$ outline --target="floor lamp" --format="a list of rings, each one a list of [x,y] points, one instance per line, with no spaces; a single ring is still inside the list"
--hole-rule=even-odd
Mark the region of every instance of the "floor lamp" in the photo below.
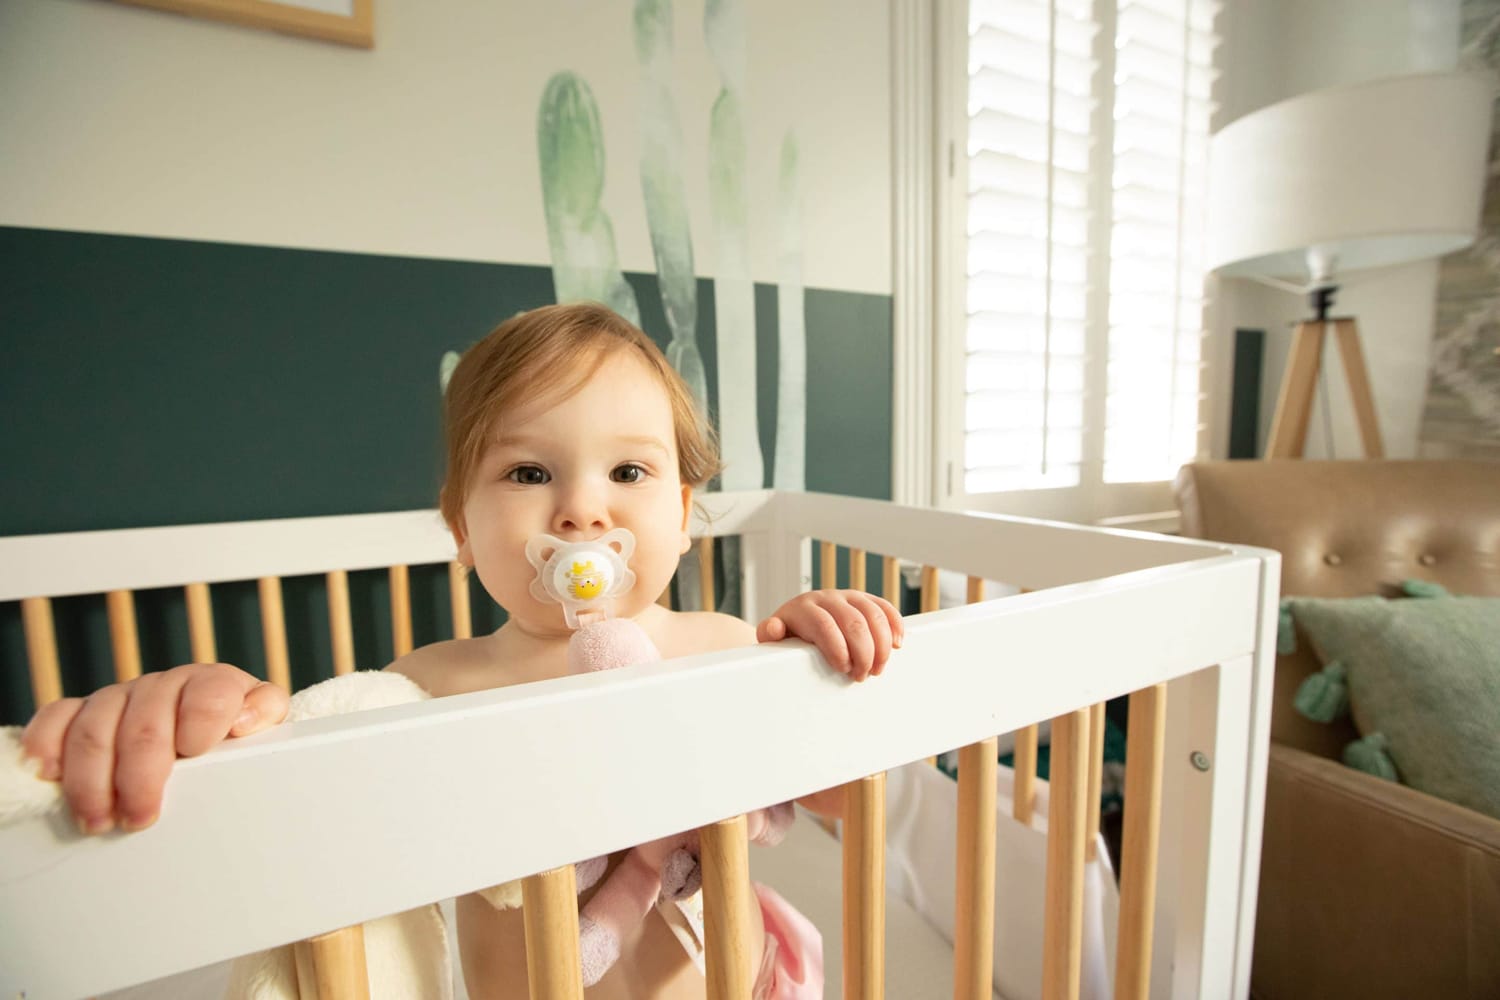
[[[1210,141],[1207,269],[1226,277],[1249,277],[1308,295],[1312,316],[1297,324],[1265,454],[1268,459],[1302,457],[1327,336],[1331,328],[1338,345],[1367,458],[1384,457],[1378,417],[1355,318],[1330,315],[1338,278],[1350,272],[1437,257],[1472,244],[1479,228],[1496,83],[1487,71],[1403,76],[1312,92],[1253,112],[1222,128]]]

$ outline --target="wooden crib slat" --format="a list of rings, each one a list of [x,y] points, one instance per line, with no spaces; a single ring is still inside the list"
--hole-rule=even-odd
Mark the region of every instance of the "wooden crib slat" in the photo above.
[[[1088,772],[1088,813],[1086,827],[1085,860],[1094,860],[1097,855],[1097,843],[1101,819],[1101,799],[1105,722],[1105,704],[1100,701],[1089,708],[1089,738],[1087,762]]]
[[[106,602],[116,680],[123,683],[141,675],[141,659],[137,623],[131,590],[115,590],[107,593]]]
[[[335,570],[326,574],[333,667],[335,676],[354,672],[354,655],[347,571]]]
[[[823,540],[820,544],[820,562],[819,585],[820,589],[833,589],[837,587],[837,547],[835,542]]]
[[[925,613],[938,610],[940,605],[939,574],[939,568],[935,566],[924,566],[922,569],[920,599],[920,613]]]
[[[522,887],[527,966],[531,1000],[582,1000],[583,988],[578,936],[579,930],[575,871],[572,864],[524,878]]]
[[[988,1000],[993,994],[993,955],[996,873],[996,811],[998,755],[998,739],[993,737],[959,749],[958,814],[954,974],[955,1000]]]
[[[851,549],[849,551],[849,589],[859,591],[867,591],[867,576],[866,553],[863,549]]]
[[[1016,732],[1014,744],[1014,773],[1013,817],[1020,823],[1029,825],[1034,811],[1038,750],[1039,726],[1031,725]]]
[[[49,597],[22,599],[22,615],[35,707],[39,708],[62,698],[62,687],[53,616]]]
[[[449,583],[454,639],[466,639],[472,637],[472,620],[470,608],[470,594],[466,567],[456,561],[449,563]]]
[[[700,835],[706,952],[707,1000],[743,1000],[751,995],[754,973],[749,945],[753,901],[749,878],[747,827],[745,816],[741,815],[701,828]]]
[[[1166,684],[1158,684],[1130,695],[1121,858],[1117,960],[1115,991],[1116,1000],[1144,1000],[1149,994],[1162,787],[1166,712]]]
[[[1043,950],[1043,1000],[1076,1000],[1080,989],[1084,850],[1087,816],[1087,761],[1090,711],[1084,708],[1053,719],[1052,729]]]
[[[891,556],[884,556],[882,567],[882,586],[881,595],[894,605],[900,610],[901,604],[899,559]]]
[[[370,995],[363,930],[363,925],[356,925],[295,943],[294,954],[300,1000],[369,1000]]]
[[[191,655],[195,663],[213,663],[218,661],[209,587],[205,582],[187,584],[185,588],[186,593]]]
[[[405,565],[394,565],[389,568],[390,594],[394,656],[398,658],[413,650],[413,639],[409,576],[409,568]]]
[[[698,545],[701,608],[706,611],[713,611],[717,608],[714,578],[714,540],[712,536],[701,538]]]
[[[289,692],[291,688],[288,648],[280,577],[261,577],[257,582],[263,639],[267,668],[267,680]]]
[[[884,997],[885,905],[886,775],[881,773],[860,779],[845,786],[844,832],[842,846],[842,904],[844,997],[849,1000],[880,1000]]]

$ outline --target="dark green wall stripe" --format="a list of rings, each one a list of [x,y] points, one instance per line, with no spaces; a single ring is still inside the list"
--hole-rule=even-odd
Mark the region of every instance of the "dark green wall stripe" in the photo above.
[[[0,470],[0,535],[408,509],[433,506],[441,471],[438,372],[442,352],[463,349],[512,313],[552,301],[551,271],[544,267],[407,258],[0,227]],[[807,289],[809,489],[889,497],[892,365],[890,296]],[[72,692],[108,678],[108,644],[101,599],[58,602],[59,634]],[[777,288],[756,287],[760,429],[767,470],[773,468],[776,412]],[[311,651],[293,668],[309,681],[328,674],[326,614],[320,581],[287,585],[292,641]],[[252,588],[217,587],[216,616],[222,657],[263,670]],[[0,606],[0,721],[19,721],[31,711],[18,609]],[[351,598],[365,616],[355,640],[360,666],[380,666],[390,658],[384,574],[355,574]],[[143,650],[147,664],[162,666],[188,658],[179,594],[141,596],[142,630],[169,625],[162,647]],[[446,579],[436,570],[414,578],[418,642],[447,635]],[[664,344],[667,330],[653,274],[631,274],[647,332]],[[715,371],[712,281],[699,281],[700,348],[709,371]],[[500,619],[476,591],[477,626],[495,627]]]

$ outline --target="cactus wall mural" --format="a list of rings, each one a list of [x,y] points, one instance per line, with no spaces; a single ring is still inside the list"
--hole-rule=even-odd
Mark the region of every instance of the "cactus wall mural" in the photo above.
[[[744,14],[739,0],[705,0],[702,40],[718,75],[720,86],[707,121],[696,123],[695,137],[707,141],[717,365],[717,424],[725,466],[718,485],[725,490],[759,489],[768,484],[759,432],[755,285],[750,266],[751,217],[746,179],[749,156],[745,122],[747,91]],[[709,378],[698,343],[698,282],[682,167],[684,131],[678,115],[673,76],[674,37],[672,0],[636,0],[633,11],[634,44],[639,70],[640,183],[661,300],[670,336],[666,355],[707,410]],[[605,153],[598,110],[588,84],[573,70],[561,70],[548,81],[537,116],[538,152],[557,301],[597,299],[639,323],[637,302],[621,275],[602,182]],[[778,354],[776,451],[771,485],[792,490],[805,487],[806,361],[797,142],[788,133],[779,152],[778,204],[772,217],[778,246]],[[738,550],[731,540],[723,546],[725,608],[738,606]],[[698,563],[691,555],[680,566],[679,599],[689,607],[697,591]]]

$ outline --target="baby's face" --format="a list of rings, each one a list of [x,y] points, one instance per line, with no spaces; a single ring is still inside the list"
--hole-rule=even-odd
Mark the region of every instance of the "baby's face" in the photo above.
[[[458,535],[460,560],[473,565],[488,593],[528,632],[547,634],[565,632],[562,606],[536,601],[528,587],[537,574],[525,555],[526,541],[542,531],[567,541],[594,539],[615,528],[628,528],[637,544],[629,565],[636,575],[635,587],[613,608],[618,616],[633,616],[654,602],[668,583],[689,543],[686,528],[692,491],[681,483],[671,407],[666,391],[650,368],[630,351],[612,351],[592,377],[571,394],[546,396],[507,414],[480,461],[464,505]]]

